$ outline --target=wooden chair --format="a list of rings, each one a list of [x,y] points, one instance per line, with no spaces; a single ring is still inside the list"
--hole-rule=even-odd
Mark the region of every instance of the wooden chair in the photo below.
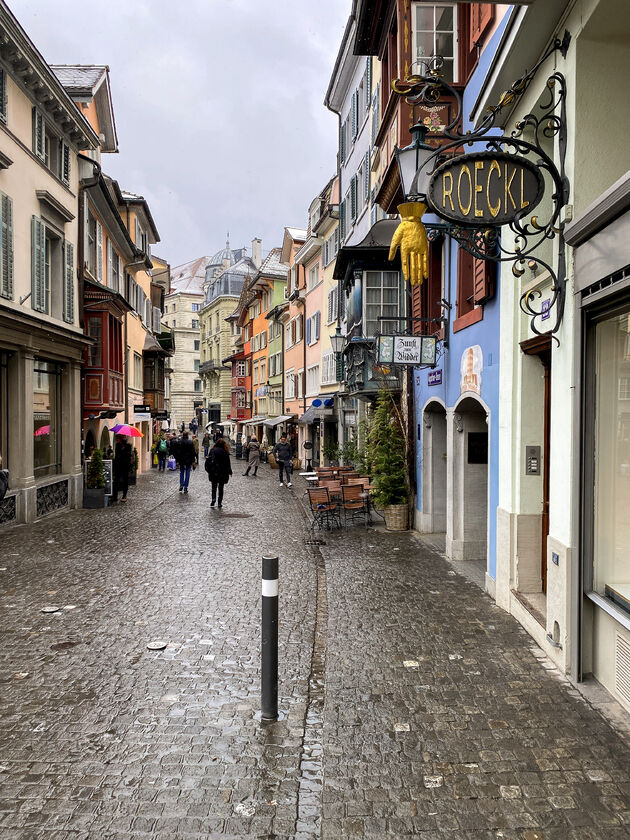
[[[341,477],[343,484],[347,484],[349,479],[356,478],[358,478],[358,473],[354,471],[349,471],[344,473]]]
[[[341,490],[342,494],[342,505],[344,513],[344,521],[346,522],[349,514],[353,522],[357,516],[363,516],[366,529],[368,524],[368,505],[366,496],[361,485],[355,485],[350,484],[342,486]]]
[[[312,532],[317,524],[321,531],[325,524],[327,529],[330,530],[332,524],[341,527],[337,504],[331,501],[327,487],[308,488],[309,503],[313,519],[311,527]]]

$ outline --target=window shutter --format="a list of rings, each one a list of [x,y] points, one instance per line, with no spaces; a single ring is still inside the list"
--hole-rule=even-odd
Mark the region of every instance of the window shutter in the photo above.
[[[60,144],[60,155],[61,159],[60,164],[60,175],[63,182],[69,185],[70,181],[70,148],[63,140]]]
[[[47,302],[45,268],[45,226],[36,216],[32,216],[32,308],[40,312],[46,312]]]
[[[66,241],[64,244],[64,271],[63,280],[64,284],[63,305],[63,320],[69,323],[73,323],[74,319],[74,245]]]
[[[357,211],[357,177],[358,176],[354,175],[351,180],[350,189],[350,214],[352,222],[356,219]]]
[[[365,86],[365,103],[364,105],[365,109],[369,109],[370,105],[371,97],[371,57],[367,58],[365,78],[366,79]]]
[[[494,7],[492,3],[473,3],[470,7],[470,36],[469,51],[471,52],[481,45],[482,40],[485,35],[487,30],[494,19]]]
[[[364,177],[364,194],[365,202],[367,202],[369,198],[370,192],[370,156],[369,151],[365,153]]]
[[[312,333],[312,319],[308,318],[306,322],[306,340],[307,344],[311,345]]]
[[[340,123],[340,159],[341,163],[345,162],[346,155],[345,130],[345,123]]]
[[[358,131],[358,92],[359,91],[355,90],[352,96],[351,111],[351,123],[352,141],[356,138]]]
[[[473,258],[474,292],[474,300],[475,304],[479,304],[488,300],[493,296],[494,286],[494,269],[496,265],[491,261],[475,258]]]
[[[101,284],[103,280],[103,230],[100,222],[96,221],[96,278]]]
[[[6,74],[4,69],[0,68],[0,118],[3,122],[7,123],[7,93]]]
[[[380,82],[376,87],[372,101],[372,127],[371,138],[372,144],[374,144],[379,126],[379,112],[380,90]]]
[[[343,353],[338,353],[340,354],[336,354],[336,363],[335,380],[338,382],[342,382],[344,379],[344,357]]]
[[[318,341],[320,337],[320,329],[321,313],[322,312],[318,311],[315,316],[315,336],[314,341]]]
[[[33,120],[33,151],[40,159],[45,160],[45,147],[44,124],[43,116],[39,110],[34,106],[32,110]]]
[[[341,244],[345,239],[345,232],[346,224],[345,220],[346,212],[346,201],[345,199],[341,202],[340,209],[340,218],[339,222],[340,236]]]
[[[333,303],[334,289],[329,291],[328,296],[327,320],[328,323],[331,323],[334,317],[333,310]]]
[[[338,305],[339,319],[344,320],[346,313],[346,296],[345,291],[343,287],[341,287],[341,293],[338,299]]]
[[[0,277],[0,296],[8,298],[13,298],[13,218],[12,201],[8,196],[2,195],[0,206],[1,219],[0,222],[0,248],[1,254]]]

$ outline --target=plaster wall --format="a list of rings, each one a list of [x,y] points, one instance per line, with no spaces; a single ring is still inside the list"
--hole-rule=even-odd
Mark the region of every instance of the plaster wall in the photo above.
[[[365,100],[359,103],[358,132],[355,138],[346,150],[345,161],[341,164],[340,173],[340,200],[345,199],[350,187],[350,182],[364,160],[371,147],[371,133],[370,106],[366,107]],[[341,109],[342,126],[351,110],[352,95],[359,86],[365,72],[366,61],[371,61],[370,57],[350,55],[347,60],[353,64],[349,83],[345,92]],[[349,205],[346,210],[346,245],[354,245],[362,241],[369,231],[371,225],[369,203],[368,199],[362,212],[353,223],[351,223]],[[363,189],[363,185],[359,183],[359,189]]]

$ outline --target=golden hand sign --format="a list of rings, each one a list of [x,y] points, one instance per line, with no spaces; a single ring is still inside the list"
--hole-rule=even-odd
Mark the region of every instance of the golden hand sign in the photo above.
[[[428,279],[428,240],[422,218],[427,209],[427,205],[420,202],[410,202],[399,205],[398,210],[401,216],[401,221],[392,238],[389,254],[389,260],[393,260],[399,246],[400,248],[403,277],[412,285],[421,285],[424,279]]]

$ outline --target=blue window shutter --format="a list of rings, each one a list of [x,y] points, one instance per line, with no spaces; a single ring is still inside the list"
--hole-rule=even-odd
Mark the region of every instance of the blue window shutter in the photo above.
[[[32,216],[32,222],[31,226],[32,236],[32,308],[41,312],[45,312],[47,307],[47,302],[45,268],[45,228],[43,223],[36,216]]]
[[[74,248],[73,244],[69,242],[65,242],[64,255],[64,273],[63,320],[69,323],[73,323],[74,319]]]
[[[340,234],[340,244],[343,244],[345,237],[345,230],[346,224],[345,220],[346,210],[346,203],[345,199],[341,202],[340,209],[340,218],[339,222]]]

